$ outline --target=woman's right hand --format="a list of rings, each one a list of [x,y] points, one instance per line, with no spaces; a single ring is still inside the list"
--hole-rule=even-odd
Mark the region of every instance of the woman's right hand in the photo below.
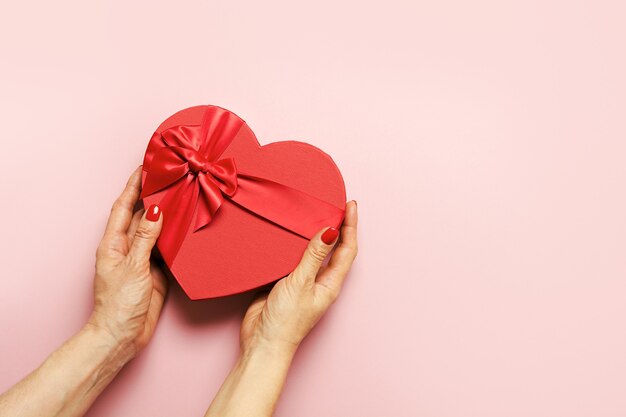
[[[346,206],[346,214],[340,232],[333,228],[323,229],[310,241],[299,264],[292,273],[277,282],[269,293],[261,293],[252,302],[244,318],[241,329],[241,345],[244,353],[256,347],[269,347],[272,351],[277,349],[293,353],[304,338],[328,309],[340,293],[342,284],[357,254],[357,226],[358,218],[356,201],[349,201]],[[323,262],[336,243],[337,247],[327,265],[323,267]]]
[[[244,317],[240,333],[241,353],[235,366],[226,379],[207,412],[205,417],[256,416],[268,417],[273,414],[294,354],[301,342],[337,298],[344,280],[357,254],[357,208],[355,200],[346,204],[346,215],[340,232],[331,228],[322,229],[310,241],[299,264],[292,273],[277,282],[269,293],[261,293],[254,299]],[[322,264],[336,243],[336,248],[327,265]]]

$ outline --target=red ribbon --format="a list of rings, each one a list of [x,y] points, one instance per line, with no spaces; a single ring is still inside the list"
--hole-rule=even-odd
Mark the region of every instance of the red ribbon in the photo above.
[[[154,134],[145,156],[143,169],[147,173],[141,195],[141,199],[162,190],[167,190],[159,204],[164,213],[164,222],[159,241],[159,249],[165,261],[171,266],[185,238],[195,214],[196,218],[193,228],[194,233],[209,224],[226,198],[273,223],[310,240],[324,226],[339,226],[344,216],[344,210],[304,192],[271,180],[243,173],[237,170],[234,158],[220,158],[245,123],[232,113],[216,106],[207,106],[201,126],[178,125]]]

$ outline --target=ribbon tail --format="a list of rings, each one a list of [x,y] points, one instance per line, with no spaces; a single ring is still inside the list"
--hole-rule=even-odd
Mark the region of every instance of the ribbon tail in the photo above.
[[[214,214],[215,214],[223,202],[224,198],[218,184],[209,176],[201,172],[197,177],[199,185],[199,193],[197,210],[195,223],[193,227],[193,231],[197,231],[211,222]]]
[[[344,210],[304,192],[270,180],[245,174],[238,172],[238,188],[233,196],[227,197],[235,203],[264,218],[300,236],[310,240],[321,229],[329,226],[338,228],[343,221],[345,214]]]
[[[171,267],[176,256],[185,239],[188,230],[192,222],[193,217],[198,200],[199,192],[199,187],[192,174],[178,180],[159,203],[163,211],[163,225],[161,233],[158,239],[157,245],[162,256],[166,263]]]

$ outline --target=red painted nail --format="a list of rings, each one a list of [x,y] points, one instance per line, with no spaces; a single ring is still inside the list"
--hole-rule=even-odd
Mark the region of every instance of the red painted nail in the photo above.
[[[146,213],[146,219],[153,222],[159,221],[158,220],[161,214],[161,210],[159,206],[155,204],[151,204]]]
[[[337,238],[339,234],[338,230],[332,227],[330,227],[322,234],[321,238],[324,243],[328,245],[334,243]]]

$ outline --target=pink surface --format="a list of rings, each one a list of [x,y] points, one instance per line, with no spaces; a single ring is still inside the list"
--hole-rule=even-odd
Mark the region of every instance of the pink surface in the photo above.
[[[626,199],[623,188],[626,183],[626,72],[624,3],[619,1],[441,2],[389,1],[375,4],[359,1],[174,2],[64,1],[12,2],[3,6],[0,21],[0,112],[2,119],[1,209],[0,390],[6,389],[40,363],[50,351],[81,327],[90,309],[94,255],[112,202],[137,164],[154,129],[168,114],[191,105],[214,102],[244,115],[262,143],[292,139],[308,141],[330,153],[343,172],[349,197],[359,200],[361,251],[342,295],[298,353],[276,415],[281,416],[626,416]],[[89,416],[201,416],[236,357],[238,326],[248,295],[191,304],[174,285],[152,345],[121,373],[92,409]]]

